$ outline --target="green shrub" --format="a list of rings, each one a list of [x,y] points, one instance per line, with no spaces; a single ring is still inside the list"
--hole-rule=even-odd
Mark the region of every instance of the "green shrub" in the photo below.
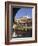
[[[30,26],[29,27],[17,25],[16,28],[18,30],[23,31],[27,31],[28,28],[29,30],[33,28]]]

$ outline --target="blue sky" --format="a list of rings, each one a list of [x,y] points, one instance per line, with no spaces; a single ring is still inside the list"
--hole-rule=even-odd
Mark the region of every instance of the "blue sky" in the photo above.
[[[16,18],[19,18],[23,16],[27,16],[31,18],[32,18],[32,8],[20,8],[16,14]]]

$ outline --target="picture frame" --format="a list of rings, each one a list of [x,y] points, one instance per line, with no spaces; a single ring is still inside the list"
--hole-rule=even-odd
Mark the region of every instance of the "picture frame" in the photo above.
[[[25,44],[25,43],[36,43],[37,42],[37,4],[36,3],[28,3],[28,2],[11,2],[11,1],[7,1],[7,2],[5,2],[5,43],[6,45],[10,45],[10,44],[23,44],[24,43]],[[12,37],[12,34],[14,35],[13,32],[14,30],[13,29],[13,25],[16,24],[17,21],[18,19],[14,18],[16,17],[19,18],[20,16],[22,16],[22,19],[23,19],[23,17],[27,19],[25,19],[21,21],[19,20],[18,23],[20,23],[21,22],[22,25],[23,25],[23,28],[20,27],[21,29],[18,31],[15,28],[15,31],[17,35],[16,36]],[[25,21],[26,24],[25,24],[25,28],[24,28],[24,25],[22,24],[22,22],[24,22]],[[16,14],[17,11],[21,11],[19,14]],[[31,32],[27,32],[29,27],[29,31],[30,31],[30,28],[32,31]],[[22,11],[18,9],[22,9]],[[14,16],[14,15],[18,15],[18,16]],[[27,15],[27,16],[23,16],[23,15]],[[30,20],[28,18],[32,18]],[[28,21],[29,24],[26,23]],[[23,30],[23,31],[20,31],[20,30]],[[28,10],[26,10],[27,8]],[[24,14],[23,12],[25,12]],[[22,11],[24,11],[22,12]],[[26,21],[26,20],[28,20]],[[31,21],[29,22],[29,21]],[[31,25],[29,26],[29,25]],[[24,30],[23,29],[24,28]],[[25,10],[25,11],[24,10]],[[16,12],[15,11],[16,11]],[[21,15],[20,15],[21,14]],[[32,15],[32,16],[31,15]],[[12,18],[12,19],[11,19]],[[16,20],[16,21],[15,21]],[[31,22],[31,23],[30,22]],[[17,26],[17,25],[16,25]],[[21,26],[21,25],[20,25]],[[27,25],[27,26],[26,26]],[[19,27],[19,26],[18,26]],[[16,27],[15,27],[16,28]],[[19,29],[19,28],[18,29]],[[25,30],[25,31],[24,30]],[[28,34],[28,35],[27,35]]]

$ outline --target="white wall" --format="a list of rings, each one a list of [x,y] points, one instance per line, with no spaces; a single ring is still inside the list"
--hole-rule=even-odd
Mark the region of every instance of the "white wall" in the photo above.
[[[5,44],[4,42],[5,42],[5,0],[0,0],[0,46],[5,46],[4,44]],[[38,46],[38,43],[30,43],[30,44],[18,44],[18,45],[13,45],[13,46]],[[35,3],[38,3],[38,0],[16,0],[16,1],[19,1],[19,2],[35,2]],[[11,1],[15,1],[15,0],[11,0]],[[38,17],[38,14],[37,14],[37,17]],[[37,18],[37,21],[38,21],[38,18]],[[8,0],[9,2],[10,0]],[[38,32],[38,29],[37,29]],[[38,36],[38,33],[37,33]],[[10,45],[10,46],[12,46]],[[7,0],[6,1],[7,1]],[[38,9],[38,8],[37,8]],[[38,10],[37,10],[38,11]],[[38,12],[37,13],[38,13]],[[37,25],[38,26],[38,25]]]

